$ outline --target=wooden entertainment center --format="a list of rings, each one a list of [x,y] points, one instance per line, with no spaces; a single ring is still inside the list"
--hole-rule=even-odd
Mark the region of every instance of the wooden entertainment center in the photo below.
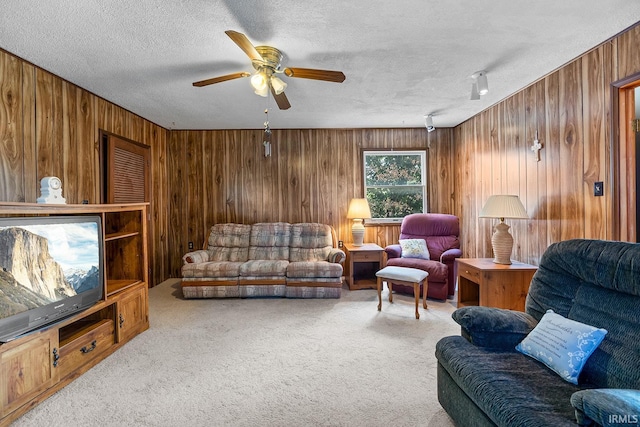
[[[0,426],[6,426],[33,407],[81,375],[134,337],[148,328],[148,285],[147,204],[87,205],[59,205],[0,202],[0,216],[99,215],[102,220],[104,236],[104,290],[102,299],[89,309],[34,332],[23,335],[0,346]]]

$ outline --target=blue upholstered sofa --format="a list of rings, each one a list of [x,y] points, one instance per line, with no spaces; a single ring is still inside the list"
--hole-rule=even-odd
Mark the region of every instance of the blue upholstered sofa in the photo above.
[[[440,403],[458,426],[493,426],[640,425],[640,244],[579,239],[552,244],[544,253],[530,287],[524,313],[487,307],[464,307],[455,311],[453,317],[461,326],[461,335],[442,338],[436,345],[438,393]],[[566,318],[607,330],[607,335],[587,360],[575,384],[566,381],[542,363],[514,349],[533,330],[548,309]]]

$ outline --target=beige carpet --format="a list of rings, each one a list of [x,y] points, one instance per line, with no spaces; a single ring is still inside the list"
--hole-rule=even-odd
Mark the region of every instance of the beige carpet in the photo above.
[[[150,289],[150,329],[15,422],[15,427],[52,425],[83,426],[416,426],[446,427],[454,425],[437,402],[435,344],[440,337],[460,333],[450,314],[455,308],[453,302],[428,301],[430,308],[415,320],[412,296],[394,295],[393,305],[384,298],[382,312],[377,311],[377,295],[375,290],[344,291],[340,300],[251,299],[183,300],[175,279]]]

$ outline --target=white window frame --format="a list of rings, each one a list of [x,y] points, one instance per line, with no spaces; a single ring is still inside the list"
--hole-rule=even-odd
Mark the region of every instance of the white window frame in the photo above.
[[[370,156],[408,155],[419,155],[421,164],[421,177],[422,197],[423,202],[422,213],[428,212],[427,189],[427,154],[426,150],[365,150],[362,151],[363,155],[362,160],[363,160],[362,167],[363,185],[364,197],[366,197],[368,188],[378,188],[383,186],[368,186],[366,177],[367,159]],[[364,220],[367,223],[375,223],[379,224],[386,223],[396,223],[401,222],[403,218],[388,217],[390,218],[373,218]],[[406,185],[414,188],[417,185]]]

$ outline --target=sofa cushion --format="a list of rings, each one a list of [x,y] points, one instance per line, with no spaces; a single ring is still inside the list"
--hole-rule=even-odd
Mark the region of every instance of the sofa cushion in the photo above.
[[[560,316],[549,309],[535,328],[517,345],[516,349],[524,354],[542,362],[555,372],[563,379],[577,385],[578,377],[589,357],[602,341],[607,333],[604,329],[598,328]]]
[[[286,273],[289,262],[285,260],[251,260],[244,263],[240,266],[240,276],[247,277],[251,276],[254,277],[280,277],[284,278]]]
[[[298,223],[292,225],[291,231],[290,252],[289,260],[293,262],[304,261],[327,261],[333,247],[333,239],[331,227],[325,224],[313,223]]]
[[[510,310],[491,307],[473,306],[459,308],[452,314],[452,318],[461,326],[462,336],[475,345],[485,347],[511,350],[534,329],[537,323],[535,319],[526,313]]]
[[[277,223],[256,223],[251,226],[249,253],[249,260],[289,260],[289,246],[291,235],[291,224],[287,223],[279,222]]]
[[[552,244],[542,256],[539,268],[533,278],[526,301],[526,312],[538,319],[548,309],[568,318],[609,330],[608,334],[588,360],[579,378],[579,382],[588,382],[604,388],[640,389],[640,341],[637,337],[640,320],[640,282],[638,278],[640,274],[640,245],[624,242],[575,239]]]
[[[291,262],[288,264],[286,274],[288,278],[341,278],[343,270],[341,264],[331,263],[324,261],[299,261],[297,262]]]
[[[251,226],[243,224],[215,224],[211,229],[208,240],[208,246],[207,250],[210,254],[209,261],[220,261],[243,262],[248,260]]]
[[[216,262],[209,262],[194,264],[184,264],[181,271],[183,278],[237,278],[240,274],[240,268],[243,263],[241,262],[218,261]]]
[[[573,394],[570,400],[572,405],[576,410],[576,419],[579,425],[584,426],[591,426],[594,422],[598,425],[606,426],[613,425],[640,425],[640,390],[620,389],[594,389],[579,391]]]
[[[574,392],[579,391],[580,387],[563,380],[541,363],[513,350],[504,350],[492,349],[475,346],[459,335],[442,338],[436,345],[436,356],[439,362],[447,371],[457,384],[496,425],[513,426],[575,426],[575,414],[569,398]],[[582,388],[590,387],[582,384]]]

